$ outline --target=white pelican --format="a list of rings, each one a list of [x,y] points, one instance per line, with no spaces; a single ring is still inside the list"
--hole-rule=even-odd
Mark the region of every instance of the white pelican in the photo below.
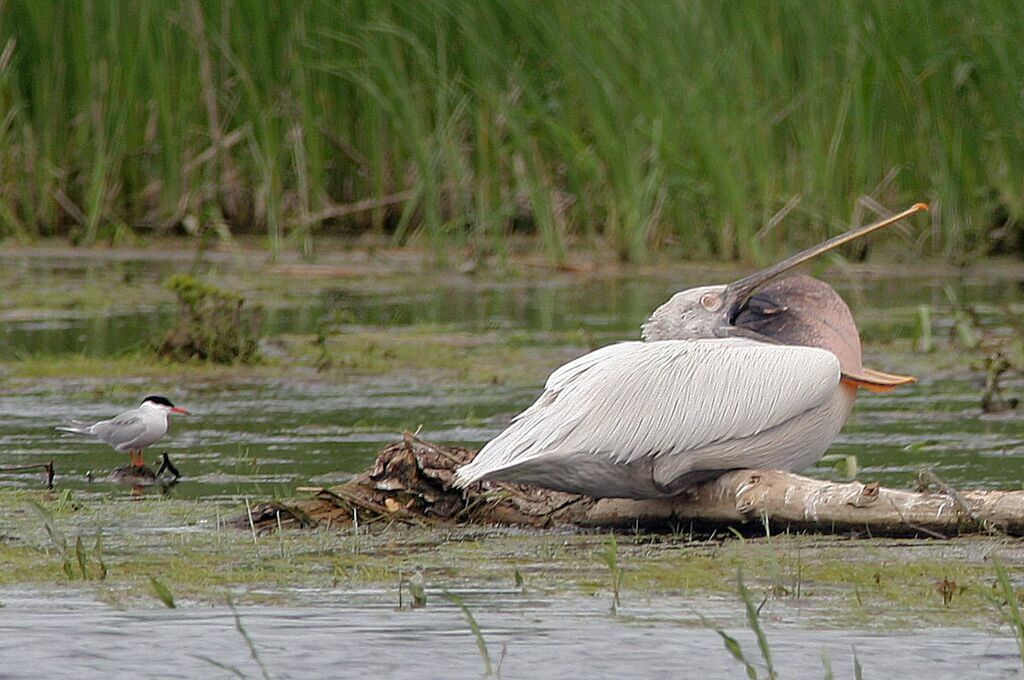
[[[456,486],[487,480],[513,481],[598,497],[652,498],[670,496],[734,468],[800,470],[816,462],[832,443],[851,411],[858,387],[882,392],[913,381],[911,377],[886,374],[863,367],[859,334],[849,308],[830,286],[804,274],[774,279],[806,260],[928,208],[922,202],[885,220],[847,232],[733,283],[693,288],[678,293],[656,310],[643,326],[642,341],[624,342],[597,349],[559,368],[550,376],[540,397],[479,451],[474,460],[456,471]]]

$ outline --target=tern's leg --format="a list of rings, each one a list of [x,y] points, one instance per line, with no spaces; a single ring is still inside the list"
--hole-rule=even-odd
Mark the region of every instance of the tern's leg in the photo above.
[[[143,453],[143,449],[137,449],[137,461],[136,465],[140,468],[144,466]]]

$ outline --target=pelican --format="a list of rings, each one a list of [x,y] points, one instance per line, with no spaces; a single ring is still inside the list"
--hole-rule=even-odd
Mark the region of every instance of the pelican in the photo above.
[[[642,328],[642,341],[621,342],[593,351],[553,371],[537,401],[512,420],[511,425],[483,447],[473,461],[455,471],[456,487],[489,480],[518,482],[597,497],[653,498],[671,496],[732,469],[757,468],[798,471],[818,461],[831,444],[852,410],[858,388],[884,392],[914,381],[912,377],[889,374],[863,367],[859,333],[848,306],[829,285],[804,274],[777,278],[805,261],[928,208],[920,203],[884,220],[841,234],[765,269],[728,284],[697,287],[681,291],[653,312]]]

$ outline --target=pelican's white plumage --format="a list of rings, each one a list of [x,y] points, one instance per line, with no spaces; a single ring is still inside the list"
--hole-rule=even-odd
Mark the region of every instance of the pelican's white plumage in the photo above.
[[[840,384],[840,361],[831,351],[812,347],[775,344],[740,338],[622,342],[591,352],[554,371],[537,401],[514,419],[508,428],[485,446],[471,463],[457,471],[457,485],[495,478],[599,496],[654,497],[669,495],[722,471],[737,467],[803,467],[813,462],[827,449],[852,407],[854,391]]]
[[[645,498],[672,495],[733,468],[802,469],[818,460],[838,434],[852,409],[858,386],[885,391],[914,381],[912,377],[887,374],[863,367],[859,334],[848,306],[830,286],[809,276],[777,277],[810,259],[928,208],[921,202],[895,215],[831,238],[732,283],[696,287],[680,291],[654,311],[643,326],[643,342],[628,342],[604,347],[557,369],[550,377],[540,398],[483,448],[472,462],[456,471],[456,485],[465,486],[479,480],[506,480],[601,497]]]

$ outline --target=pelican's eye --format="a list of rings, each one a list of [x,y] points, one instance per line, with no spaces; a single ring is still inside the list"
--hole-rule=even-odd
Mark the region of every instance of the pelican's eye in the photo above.
[[[719,295],[712,293],[706,293],[701,296],[699,301],[702,307],[708,311],[716,311],[721,307],[722,301]]]

